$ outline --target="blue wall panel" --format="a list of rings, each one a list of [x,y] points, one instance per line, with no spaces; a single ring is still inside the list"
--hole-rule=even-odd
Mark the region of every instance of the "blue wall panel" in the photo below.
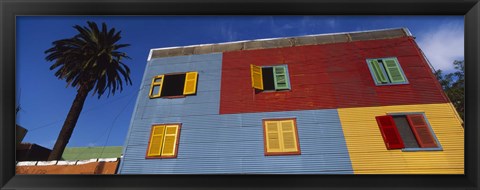
[[[337,111],[335,109],[235,114],[229,114],[219,115],[220,86],[222,59],[222,54],[209,54],[205,55],[182,56],[150,60],[148,64],[139,95],[124,149],[124,153],[119,170],[121,174],[189,174],[208,173],[214,174],[223,173],[288,173],[349,174],[353,173]],[[284,156],[264,156],[264,149],[262,119],[273,118],[296,118],[302,155]],[[188,71],[199,71],[197,95],[176,99],[149,99],[148,94],[151,78],[156,75],[174,72],[185,72]],[[178,151],[177,159],[145,159],[146,150],[152,125],[161,123],[182,123]]]

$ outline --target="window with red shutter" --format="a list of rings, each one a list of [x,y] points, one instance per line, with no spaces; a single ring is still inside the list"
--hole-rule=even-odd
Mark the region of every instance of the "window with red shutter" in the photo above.
[[[376,119],[386,146],[388,150],[393,149],[402,149],[402,151],[419,151],[442,150],[438,140],[433,132],[426,119],[423,113],[412,113],[406,114],[396,113],[389,115],[381,116],[377,116]]]
[[[408,115],[406,116],[412,130],[415,135],[416,138],[418,143],[421,148],[433,148],[438,147],[435,141],[435,140],[430,132],[430,130],[424,119],[423,115],[419,114],[415,114],[413,115]]]
[[[376,119],[383,137],[384,141],[386,145],[387,149],[399,149],[404,148],[404,144],[402,138],[401,138],[399,133],[392,116],[387,115],[385,116],[377,116]]]

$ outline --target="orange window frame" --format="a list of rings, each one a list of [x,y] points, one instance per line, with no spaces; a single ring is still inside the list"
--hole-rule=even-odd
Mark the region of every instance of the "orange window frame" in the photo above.
[[[262,120],[263,126],[263,130],[264,150],[264,155],[267,156],[273,156],[292,155],[301,155],[301,151],[299,139],[298,130],[297,125],[296,118],[277,118],[273,119],[264,119]],[[267,149],[267,145],[266,126],[266,122],[269,121],[284,121],[286,120],[293,120],[293,127],[295,132],[296,144],[298,150],[294,152],[268,152]]]
[[[151,126],[151,129],[148,143],[145,156],[146,159],[162,159],[177,158],[178,153],[179,139],[181,131],[182,124],[180,123],[167,123],[163,124],[155,124]],[[153,132],[154,127],[158,125],[177,125],[178,127],[178,131],[176,136],[175,151],[174,149],[175,154],[172,156],[161,156],[163,155],[157,156],[148,156],[148,154],[150,146],[150,142],[152,138]],[[165,136],[162,137],[165,138]]]

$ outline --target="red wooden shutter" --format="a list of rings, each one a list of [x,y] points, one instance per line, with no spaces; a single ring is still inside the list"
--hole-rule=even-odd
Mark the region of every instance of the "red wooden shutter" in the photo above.
[[[407,119],[420,147],[423,148],[433,148],[438,147],[424,119],[423,115],[419,114],[415,114],[411,115],[406,115]]]
[[[377,116],[376,119],[383,137],[384,141],[386,145],[387,149],[400,149],[405,147],[402,139],[395,124],[392,116],[386,115],[388,116]]]

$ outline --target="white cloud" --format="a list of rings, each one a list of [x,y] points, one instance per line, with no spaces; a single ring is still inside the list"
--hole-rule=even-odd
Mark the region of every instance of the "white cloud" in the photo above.
[[[417,36],[417,40],[418,44],[423,51],[430,62],[436,70],[440,69],[448,73],[453,71],[454,67],[452,63],[456,60],[464,60],[464,28],[462,23],[447,23],[438,26]]]

